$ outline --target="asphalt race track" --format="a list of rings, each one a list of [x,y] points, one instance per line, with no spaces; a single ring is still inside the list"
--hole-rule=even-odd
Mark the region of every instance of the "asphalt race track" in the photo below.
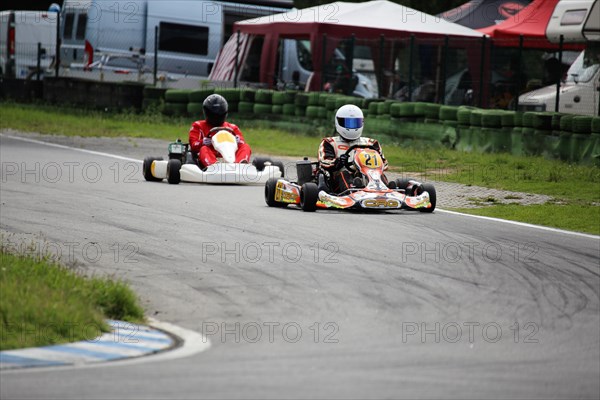
[[[193,356],[161,362],[141,362],[133,365],[114,363],[97,367],[9,371],[0,373],[0,398],[112,399],[143,398],[596,398],[600,397],[600,240],[596,237],[566,233],[445,213],[396,212],[369,214],[322,211],[307,214],[295,208],[277,209],[265,206],[262,186],[217,186],[144,182],[138,162],[14,139],[0,135],[0,155],[2,166],[0,227],[12,241],[33,240],[67,260],[76,259],[91,273],[110,274],[129,281],[141,298],[149,316],[202,333],[211,340],[211,348]]]

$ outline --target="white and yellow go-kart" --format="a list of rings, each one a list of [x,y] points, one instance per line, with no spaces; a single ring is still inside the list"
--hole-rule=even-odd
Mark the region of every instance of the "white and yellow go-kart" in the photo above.
[[[211,138],[214,149],[219,153],[220,157],[216,163],[207,167],[206,170],[202,170],[193,158],[188,144],[178,141],[168,144],[168,161],[162,158],[148,157],[144,158],[143,169],[144,178],[148,181],[161,181],[165,179],[171,184],[177,184],[181,182],[241,184],[263,184],[270,178],[284,177],[284,166],[282,162],[263,158],[255,158],[252,164],[235,162],[235,157],[238,147],[236,139],[230,129],[221,127],[211,129],[216,132]]]

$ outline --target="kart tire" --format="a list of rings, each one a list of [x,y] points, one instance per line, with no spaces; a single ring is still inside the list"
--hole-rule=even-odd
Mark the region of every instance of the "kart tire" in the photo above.
[[[269,158],[265,157],[257,157],[253,159],[252,163],[258,171],[263,171],[265,167],[265,163],[271,161]]]
[[[419,208],[418,210],[421,212],[428,213],[432,213],[434,210],[436,206],[436,191],[434,186],[430,183],[423,183],[418,193],[419,194],[423,193],[423,191],[427,191],[429,193],[431,206],[430,208]]]
[[[319,190],[317,185],[313,182],[309,182],[302,185],[300,193],[300,204],[303,211],[310,212],[315,212],[316,208],[318,197]]]
[[[285,167],[282,161],[278,160],[272,162],[272,165],[278,167],[281,172],[281,177],[284,177],[285,175]]]
[[[395,181],[398,189],[401,189],[406,190],[406,189],[409,184],[409,180],[416,180],[413,178],[399,178]]]
[[[179,159],[171,159],[168,161],[167,168],[167,180],[169,184],[179,184],[180,182],[180,178],[181,160]]]
[[[279,178],[270,178],[265,185],[265,192],[264,192],[266,204],[270,207],[286,207],[288,203],[279,202],[275,200],[275,194],[276,186]]]
[[[163,180],[159,178],[157,178],[152,175],[151,168],[153,162],[159,160],[163,160],[163,158],[161,157],[146,157],[143,162],[143,175],[146,181],[153,182],[158,182]]]

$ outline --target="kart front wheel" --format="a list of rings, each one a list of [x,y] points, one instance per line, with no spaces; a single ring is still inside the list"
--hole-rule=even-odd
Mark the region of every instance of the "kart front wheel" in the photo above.
[[[288,203],[283,203],[275,200],[276,186],[277,186],[278,178],[270,178],[265,185],[265,192],[264,192],[266,204],[270,207],[286,207]]]
[[[419,208],[418,210],[421,212],[432,213],[434,210],[436,206],[436,191],[434,186],[430,183],[423,183],[419,189],[419,194],[423,193],[423,191],[427,191],[429,194],[431,206],[430,208]]]
[[[162,181],[162,179],[154,177],[152,173],[152,163],[155,161],[162,160],[162,157],[159,158],[155,157],[146,157],[143,161],[143,175],[146,181],[153,182],[157,182]]]
[[[179,184],[180,182],[180,178],[181,160],[179,159],[171,159],[168,161],[167,168],[167,180],[169,184]]]
[[[316,209],[316,205],[318,200],[318,196],[319,190],[317,184],[313,183],[314,182],[310,182],[302,185],[300,193],[300,202],[301,208],[305,211],[310,212],[314,212]]]

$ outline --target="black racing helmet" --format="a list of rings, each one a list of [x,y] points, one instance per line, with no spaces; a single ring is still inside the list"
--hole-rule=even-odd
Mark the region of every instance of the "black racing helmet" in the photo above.
[[[224,123],[227,116],[228,110],[228,104],[226,100],[223,96],[216,94],[212,94],[205,99],[203,103],[203,109],[205,118],[210,125],[214,127],[220,126]]]

